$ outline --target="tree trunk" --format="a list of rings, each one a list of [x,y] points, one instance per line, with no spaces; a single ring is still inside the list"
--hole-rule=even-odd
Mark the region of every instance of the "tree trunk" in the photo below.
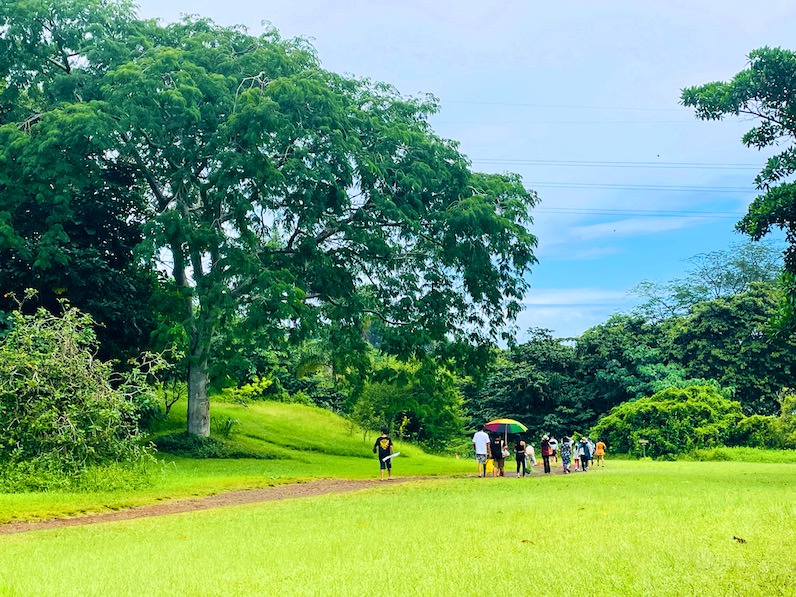
[[[195,435],[205,437],[210,436],[209,399],[207,393],[207,357],[205,356],[196,360],[190,359],[188,367],[188,397],[187,420],[187,431],[189,435]]]

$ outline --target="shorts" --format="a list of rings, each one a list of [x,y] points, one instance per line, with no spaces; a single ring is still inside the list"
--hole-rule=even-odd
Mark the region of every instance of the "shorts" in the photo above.
[[[481,464],[485,464],[487,459],[487,455],[485,454],[476,454],[476,458],[477,462]]]
[[[380,465],[380,470],[391,470],[391,463],[392,459],[389,459],[385,461],[380,459],[379,461]]]

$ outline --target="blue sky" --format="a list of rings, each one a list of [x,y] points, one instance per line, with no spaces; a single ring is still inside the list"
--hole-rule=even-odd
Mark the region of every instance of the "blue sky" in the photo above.
[[[685,276],[690,256],[725,249],[745,240],[732,228],[755,195],[753,179],[768,154],[743,147],[739,137],[753,124],[748,121],[701,122],[678,103],[682,87],[730,78],[745,66],[748,51],[766,45],[795,49],[796,4],[791,0],[760,0],[752,4],[731,0],[645,2],[637,0],[597,0],[577,2],[430,0],[273,1],[269,0],[138,0],[140,16],[171,21],[186,13],[206,16],[223,25],[243,24],[256,34],[267,20],[286,37],[310,37],[326,69],[390,83],[406,96],[429,93],[439,98],[442,110],[431,121],[438,135],[457,140],[477,171],[518,172],[541,199],[531,230],[539,237],[538,264],[530,275],[531,289],[518,322],[521,340],[528,327],[546,327],[559,337],[573,336],[636,304],[630,290],[642,281],[665,282]]]

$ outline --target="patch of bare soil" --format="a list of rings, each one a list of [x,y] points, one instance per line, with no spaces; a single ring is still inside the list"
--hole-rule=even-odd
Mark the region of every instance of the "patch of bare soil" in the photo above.
[[[278,500],[299,498],[334,493],[350,492],[374,487],[382,483],[376,480],[320,479],[307,482],[287,484],[258,489],[231,491],[205,497],[171,501],[98,514],[66,518],[58,518],[39,521],[11,522],[0,525],[0,534],[8,534],[133,519],[139,518],[205,510],[222,507]],[[409,478],[395,478],[383,483],[397,483],[420,479],[408,477]]]

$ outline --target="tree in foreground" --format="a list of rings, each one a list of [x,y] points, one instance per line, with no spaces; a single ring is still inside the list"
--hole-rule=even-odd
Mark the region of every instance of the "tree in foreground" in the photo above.
[[[742,141],[746,146],[761,149],[786,145],[787,147],[768,159],[765,166],[754,180],[760,193],[751,204],[746,215],[736,226],[738,230],[748,235],[754,240],[760,240],[776,228],[784,230],[788,246],[785,252],[786,322],[791,330],[796,330],[796,183],[791,179],[796,170],[796,148],[793,143],[796,132],[796,53],[787,49],[763,47],[750,52],[748,67],[726,82],[714,82],[684,89],[681,98],[683,105],[695,108],[697,117],[704,120],[720,120],[727,116],[751,116],[760,123],[743,135]]]
[[[278,336],[300,339],[323,326],[340,352],[352,353],[363,347],[364,329],[378,320],[383,351],[404,356],[432,355],[443,361],[462,354],[461,347],[486,345],[499,339],[519,311],[536,240],[527,228],[536,196],[523,187],[518,176],[474,174],[455,144],[435,136],[427,121],[437,104],[429,99],[405,99],[389,86],[337,75],[322,69],[313,49],[302,40],[282,40],[274,29],[254,37],[239,27],[220,27],[205,19],[190,18],[168,26],[137,20],[125,1],[87,0],[55,4],[38,0],[14,5],[0,20],[0,81],[5,124],[0,127],[0,160],[28,159],[27,184],[68,201],[105,173],[120,169],[134,172],[135,185],[147,203],[144,249],[169,274],[171,294],[181,304],[176,323],[183,329],[188,358],[188,433],[209,435],[208,373],[213,344],[233,317],[263,341]],[[31,158],[43,145],[63,155],[57,178]],[[28,189],[5,178],[3,193],[24,196]],[[52,222],[52,238],[60,242],[58,223]]]

